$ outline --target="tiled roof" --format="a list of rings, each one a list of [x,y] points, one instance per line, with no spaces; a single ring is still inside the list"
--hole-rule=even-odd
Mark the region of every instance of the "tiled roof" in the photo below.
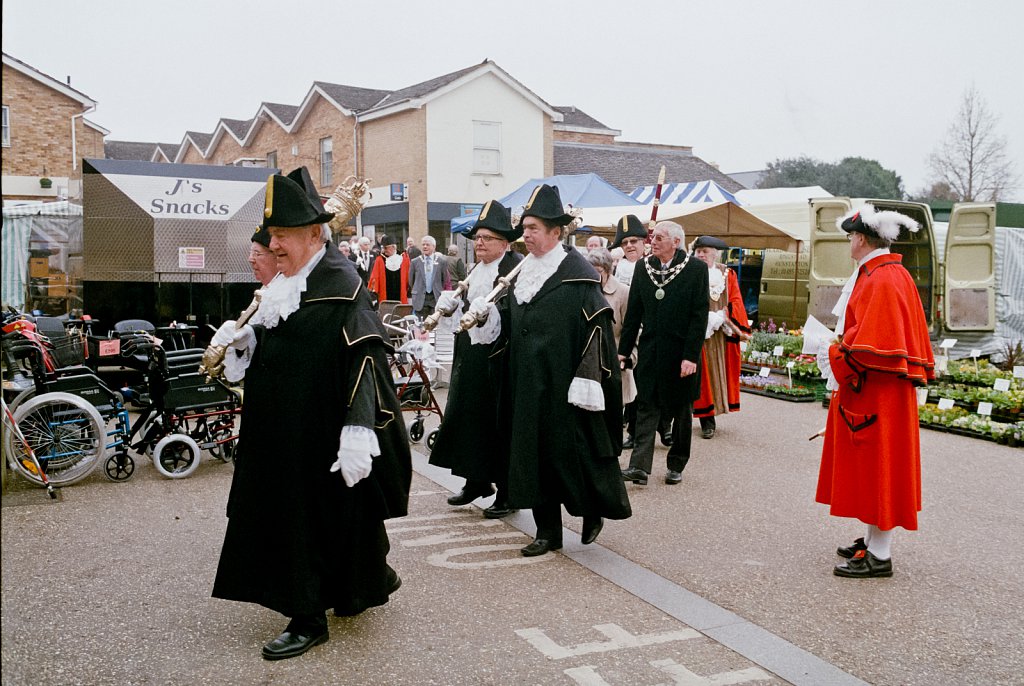
[[[156,149],[158,144],[147,142],[140,142],[104,140],[104,154],[106,159],[123,160],[150,161]]]
[[[390,91],[355,87],[318,81],[313,84],[322,90],[333,100],[346,109],[357,112],[361,112],[371,108],[387,95]]]
[[[200,150],[200,152],[205,153],[208,147],[213,135],[212,133],[204,133],[189,131],[187,131],[186,134]]]
[[[160,143],[159,146],[169,161],[173,161],[177,155],[180,148],[180,144],[176,144]]]
[[[377,106],[387,106],[426,95],[438,89],[479,68],[482,64],[478,64],[466,68],[388,93],[385,92],[386,96]]]
[[[554,106],[554,109],[562,114],[564,118],[562,122],[554,124],[556,128],[560,126],[567,126],[607,130],[612,129],[574,106]]]
[[[224,118],[220,121],[238,138],[243,140],[246,135],[254,119],[244,120],[228,119]]]
[[[291,123],[299,109],[299,106],[265,102],[261,104],[284,124],[287,125]]]
[[[555,142],[553,148],[555,175],[569,174],[596,173],[618,189],[628,193],[637,187],[656,183],[662,165],[666,166],[666,182],[682,182],[712,180],[731,192],[743,189],[739,183],[701,159],[687,152],[654,146],[632,146],[628,144],[601,145]]]

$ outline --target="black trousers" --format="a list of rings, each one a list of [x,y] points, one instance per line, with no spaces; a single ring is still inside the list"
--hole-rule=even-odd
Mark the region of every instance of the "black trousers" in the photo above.
[[[536,538],[557,542],[562,541],[561,505],[558,501],[548,501],[532,508],[533,515],[537,529]]]
[[[667,459],[667,468],[672,471],[683,472],[690,457],[691,445],[692,404],[688,402],[681,403],[677,409],[663,408],[656,404],[648,401],[638,400],[637,421],[637,431],[634,437],[635,447],[631,453],[629,467],[638,468],[650,474],[653,467],[654,442],[658,428],[668,422],[672,421],[672,444],[669,448]]]

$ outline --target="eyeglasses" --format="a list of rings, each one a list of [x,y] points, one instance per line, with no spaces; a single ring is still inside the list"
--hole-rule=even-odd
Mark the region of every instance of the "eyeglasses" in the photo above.
[[[621,241],[621,245],[625,246],[628,245],[639,244],[643,242],[642,238],[633,237],[631,238],[626,238]]]
[[[249,255],[249,259],[255,260],[261,258],[277,257],[273,252],[264,252],[250,251]]]
[[[488,236],[478,234],[474,237],[473,241],[483,241],[485,244],[494,241],[499,241],[504,239],[498,237]]]

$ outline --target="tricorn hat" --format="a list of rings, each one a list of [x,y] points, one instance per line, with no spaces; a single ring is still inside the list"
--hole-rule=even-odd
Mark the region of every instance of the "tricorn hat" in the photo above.
[[[851,212],[836,220],[836,227],[848,233],[857,232],[882,238],[891,242],[896,240],[899,236],[901,225],[911,232],[917,232],[920,228],[919,223],[907,216],[894,211],[883,211],[879,212],[870,204],[864,204],[859,210]]]
[[[268,248],[270,243],[271,237],[267,228],[263,226],[258,226],[256,232],[251,236],[251,241],[258,243]]]
[[[478,229],[486,229],[499,235],[511,243],[521,237],[523,232],[521,227],[512,228],[510,210],[497,201],[489,200],[482,208],[476,222],[467,234],[468,238],[473,239]]]
[[[559,226],[565,226],[571,223],[575,218],[566,212],[562,204],[557,186],[551,186],[543,183],[535,188],[525,206],[521,215],[522,219],[532,216],[542,219]]]
[[[380,241],[380,246],[383,247],[391,245],[396,245],[394,238],[388,235],[383,235]]]
[[[616,225],[616,235],[614,240],[609,247],[613,249],[620,246],[624,239],[630,237],[634,237],[646,240],[648,236],[648,232],[639,218],[633,214],[628,214],[619,219]]]
[[[704,235],[697,238],[693,245],[694,249],[702,247],[714,248],[721,251],[728,250],[729,246],[726,242],[716,237]]]
[[[267,181],[264,218],[260,228],[276,227],[283,228],[292,228],[325,223],[334,217],[334,213],[325,211],[319,195],[306,167],[302,166],[285,176],[278,174],[270,176]]]

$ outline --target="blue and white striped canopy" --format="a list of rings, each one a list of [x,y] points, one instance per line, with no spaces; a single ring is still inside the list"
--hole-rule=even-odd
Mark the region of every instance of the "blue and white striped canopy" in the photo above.
[[[726,201],[741,205],[734,195],[712,180],[681,183],[668,183],[663,186],[660,204],[695,203],[713,203]],[[656,185],[637,187],[630,195],[633,199],[645,204],[653,202],[655,195]]]

